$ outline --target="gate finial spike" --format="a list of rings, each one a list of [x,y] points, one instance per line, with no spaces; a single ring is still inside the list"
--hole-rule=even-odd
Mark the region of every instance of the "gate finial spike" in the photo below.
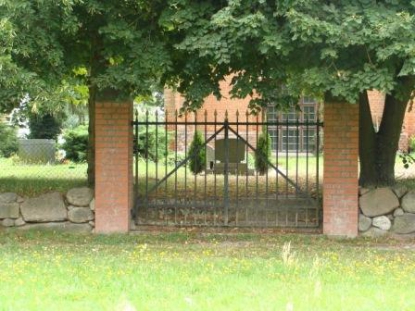
[[[138,109],[135,109],[135,110],[134,114],[136,119],[138,119]]]
[[[226,108],[225,113],[225,120],[228,120],[228,111]]]

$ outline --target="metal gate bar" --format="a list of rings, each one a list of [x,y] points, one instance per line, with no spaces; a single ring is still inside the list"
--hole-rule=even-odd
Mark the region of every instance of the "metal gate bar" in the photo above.
[[[253,122],[250,117],[246,112],[246,121],[240,122],[238,112],[232,122],[227,118],[220,123],[215,112],[213,121],[208,121],[207,113],[204,114],[204,119],[201,123],[195,114],[194,120],[188,120],[188,116],[181,118],[176,111],[173,119],[166,114],[162,120],[156,112],[155,119],[150,120],[149,112],[144,113],[144,120],[136,111],[135,120],[131,123],[134,127],[135,184],[136,204],[132,211],[136,224],[219,226],[280,227],[316,227],[320,226],[319,152],[315,158],[315,180],[310,180],[311,151],[319,150],[319,133],[322,126],[322,122],[298,122],[270,122],[259,120],[258,115]],[[224,138],[225,157],[223,175],[210,171],[207,164],[202,174],[192,175],[189,180],[188,162],[202,150],[206,151],[213,142],[214,146],[220,134]],[[273,148],[274,155],[270,158],[264,159],[268,168],[263,177],[249,167],[249,155],[257,153],[254,144],[258,139],[260,130],[268,132],[270,128],[278,131],[277,140],[282,139],[285,144],[285,153],[277,147]],[[243,144],[246,156],[245,163],[236,162],[236,175],[231,175],[229,158],[231,153],[229,142],[231,137],[239,144]],[[188,152],[191,136],[198,128],[203,128],[205,142],[191,153]],[[297,134],[294,137],[297,148],[293,156],[289,155],[290,130]],[[305,157],[305,178],[299,176],[301,157]],[[309,134],[312,129],[315,134],[314,148],[310,149]],[[289,161],[295,161],[293,177],[290,171]],[[168,153],[173,153],[174,165],[168,162]],[[299,145],[305,145],[304,152],[300,156]],[[284,159],[285,173],[279,163]],[[161,157],[159,146],[161,140],[163,152]],[[245,174],[240,174],[241,166],[245,168]],[[160,162],[164,163],[164,169],[159,168]],[[245,130],[244,136],[240,132],[241,128]],[[216,153],[213,162],[217,164]],[[279,187],[283,180],[284,188]],[[275,173],[270,177],[270,170]],[[171,188],[170,183],[173,183],[173,192]],[[156,151],[152,155],[152,147]],[[184,190],[180,185],[184,182]],[[305,137],[299,136],[300,131]],[[184,152],[184,157],[178,156]],[[222,188],[222,195],[218,190]],[[198,199],[202,193],[202,200]]]

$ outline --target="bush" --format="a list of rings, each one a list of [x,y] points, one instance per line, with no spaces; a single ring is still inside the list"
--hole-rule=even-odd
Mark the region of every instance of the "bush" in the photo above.
[[[263,175],[267,172],[269,165],[271,154],[271,138],[269,134],[264,132],[263,134],[262,132],[258,138],[257,145],[257,147],[255,151],[255,169],[262,175]]]
[[[16,134],[15,130],[11,127],[6,125],[7,124],[0,123],[0,157],[9,157],[16,153],[18,149],[18,143]]]
[[[157,162],[163,159],[167,159],[168,154],[169,134],[166,140],[166,133],[164,127],[159,127],[157,131],[155,126],[150,126],[146,129],[145,127],[141,127],[139,132],[137,142],[135,148],[135,153],[139,156],[145,159],[151,160]]]
[[[206,151],[204,145],[204,140],[203,136],[200,131],[196,130],[191,144],[189,150],[189,157],[190,155],[189,163],[189,167],[192,173],[196,175],[204,170],[206,165]]]
[[[415,153],[415,135],[413,136],[411,136],[409,140],[409,152],[413,153],[414,151]]]
[[[52,139],[56,140],[61,131],[61,122],[56,119],[55,117],[50,114],[46,114],[40,115],[31,114],[29,118],[29,125],[30,133],[28,137],[30,139]]]
[[[74,162],[83,162],[87,160],[88,138],[88,125],[82,125],[70,130],[66,131],[63,136],[65,141],[62,145],[62,149],[64,149],[66,153],[66,158]]]

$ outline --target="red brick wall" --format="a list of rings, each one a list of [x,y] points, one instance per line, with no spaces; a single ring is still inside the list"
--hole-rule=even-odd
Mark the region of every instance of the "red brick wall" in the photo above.
[[[220,84],[221,92],[223,96],[221,100],[217,100],[215,96],[211,95],[205,98],[203,106],[196,113],[190,113],[185,116],[179,116],[177,119],[180,122],[187,120],[187,122],[192,122],[196,119],[200,122],[223,122],[226,114],[229,122],[259,122],[262,120],[261,113],[259,116],[247,115],[249,102],[251,98],[239,99],[231,99],[229,93],[231,89],[230,82],[230,78]],[[176,112],[183,106],[184,99],[179,92],[169,89],[165,89],[164,93],[166,116],[167,121],[176,121]],[[251,126],[239,125],[238,132],[242,137],[247,138],[250,143],[256,145],[256,133],[261,131],[261,126]],[[195,126],[187,126],[185,131],[185,126],[179,125],[177,128],[179,136],[183,136],[187,131],[187,141],[189,145],[193,137]],[[201,125],[197,129],[209,137],[222,126],[217,126],[211,125],[205,126]],[[170,148],[174,149],[183,150],[185,142],[184,137],[179,137],[178,141],[178,145],[172,144]],[[169,130],[175,131],[175,126],[170,124]],[[223,138],[224,131],[217,138]],[[248,137],[246,133],[250,133]]]
[[[375,128],[378,129],[382,118],[385,102],[385,95],[382,93],[378,91],[374,90],[375,91],[368,91],[368,95],[370,106],[372,118],[373,123]]]
[[[406,133],[407,137],[407,141],[409,145],[409,139],[414,136],[415,136],[415,104],[408,103],[408,108],[405,116],[403,128],[403,132]],[[406,152],[406,149],[399,149],[401,150],[405,150]]]
[[[411,109],[411,105],[409,103],[405,116],[404,120],[401,134],[399,142],[399,150],[407,152],[409,145],[408,145],[410,137],[415,135],[415,109]],[[371,112],[373,123],[375,128],[378,129],[382,118],[385,102],[385,95],[378,91],[369,91],[368,94],[370,104]]]
[[[132,166],[132,128],[131,124],[132,118],[132,102],[121,103],[103,102],[96,103],[96,125],[95,127],[96,135],[95,192],[95,200],[96,204],[95,211],[95,232],[99,233],[122,232],[129,232],[129,216],[133,201]]]
[[[205,98],[203,106],[199,109],[197,118],[200,120],[204,120],[205,116],[205,110],[207,113],[207,121],[214,121],[215,117],[215,111],[217,114],[217,120],[224,120],[226,111],[228,112],[228,121],[236,121],[236,113],[238,110],[240,120],[245,121],[246,117],[245,114],[248,110],[248,106],[251,99],[250,97],[243,99],[232,99],[229,93],[231,89],[230,82],[231,77],[224,81],[220,83],[220,87],[222,96],[221,100],[217,100],[215,96],[211,95]],[[166,110],[172,118],[174,115],[174,110],[178,110],[182,107],[184,100],[180,93],[167,88],[164,93]],[[191,114],[187,120],[193,120],[193,116]]]
[[[359,125],[358,116],[359,112],[358,105],[353,105],[345,103],[326,103],[324,111],[324,171],[323,194],[323,231],[326,235],[355,237],[358,233],[358,129]]]

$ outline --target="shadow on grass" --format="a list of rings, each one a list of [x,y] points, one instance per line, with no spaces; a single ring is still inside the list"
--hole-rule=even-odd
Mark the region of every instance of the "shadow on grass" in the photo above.
[[[37,178],[35,177],[26,178],[10,177],[0,177],[0,193],[9,192],[13,192],[18,194],[22,196],[26,196],[30,197],[51,191],[57,191],[63,193],[65,193],[72,188],[77,187],[87,186],[87,179],[82,177],[76,178],[71,177],[70,179],[62,177],[52,177],[46,178],[42,176]]]

